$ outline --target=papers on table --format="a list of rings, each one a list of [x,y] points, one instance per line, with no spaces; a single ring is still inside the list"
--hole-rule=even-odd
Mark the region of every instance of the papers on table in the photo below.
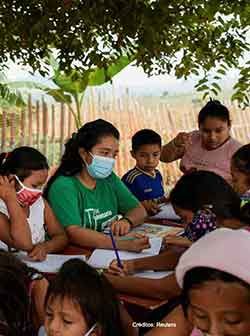
[[[66,255],[48,254],[46,260],[41,262],[30,261],[27,255],[27,253],[23,252],[19,252],[15,255],[28,266],[34,268],[39,271],[43,273],[56,273],[65,262],[69,260],[74,258],[78,258],[83,260],[86,261],[86,257],[83,255]]]
[[[149,223],[145,223],[134,228],[131,232],[134,232],[145,235],[151,238],[152,237],[163,237],[167,235],[177,235],[183,232],[183,228],[170,226],[164,225],[153,224]]]
[[[168,276],[174,273],[174,271],[146,271],[142,272],[138,272],[133,274],[134,277],[138,277],[152,279],[160,279]]]
[[[160,204],[160,212],[150,218],[157,219],[166,219],[178,221],[181,219],[175,212],[171,203],[162,203],[164,204]]]
[[[161,248],[162,240],[162,238],[156,237],[150,239],[150,243],[151,247],[148,249],[146,249],[139,253],[133,252],[122,251],[118,251],[120,259],[123,260],[127,260],[140,258],[147,257],[155,255],[158,255]],[[96,249],[92,254],[88,261],[88,264],[95,268],[108,268],[112,260],[116,259],[116,256],[114,250]]]

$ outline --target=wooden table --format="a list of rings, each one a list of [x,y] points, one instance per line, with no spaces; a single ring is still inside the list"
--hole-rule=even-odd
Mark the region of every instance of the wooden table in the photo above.
[[[164,300],[148,298],[137,296],[125,294],[119,294],[120,299],[123,301],[127,309],[131,316],[134,320],[139,322],[141,321],[145,321],[147,316],[155,310],[166,304],[169,300]],[[84,254],[87,258],[90,256],[94,249],[79,247],[80,246],[69,245],[64,251],[63,253],[69,255],[75,255]],[[164,225],[173,226],[181,226],[180,224],[167,220],[153,220],[149,219],[144,222],[147,222]]]

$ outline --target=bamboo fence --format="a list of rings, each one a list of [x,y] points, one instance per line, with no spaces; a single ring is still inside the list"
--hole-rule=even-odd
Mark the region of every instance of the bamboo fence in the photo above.
[[[113,123],[119,130],[121,135],[120,152],[117,162],[116,171],[120,177],[129,169],[133,167],[134,162],[130,155],[131,143],[131,137],[137,131],[143,128],[151,128],[161,134],[164,143],[170,140],[180,131],[190,131],[197,128],[197,115],[201,107],[200,103],[195,102],[186,104],[181,97],[176,100],[174,104],[165,99],[159,99],[154,103],[147,103],[144,98],[130,95],[128,89],[123,95],[118,95],[114,92],[110,94],[104,91],[97,91],[91,90],[87,96],[82,111],[82,120],[85,122],[99,118],[105,119]],[[27,107],[20,111],[1,111],[0,120],[1,151],[9,151],[18,146],[25,145],[33,146],[38,149],[46,155],[51,165],[57,165],[63,152],[65,142],[75,130],[73,118],[66,105],[62,104],[48,104],[43,97],[40,101],[35,101],[29,96]],[[232,119],[232,135],[244,144],[249,142],[250,126],[250,109],[241,110],[236,105],[232,105],[230,101],[223,101],[230,108]],[[160,164],[160,169],[163,174],[166,187],[173,185],[180,175],[179,162],[175,162],[170,164]]]

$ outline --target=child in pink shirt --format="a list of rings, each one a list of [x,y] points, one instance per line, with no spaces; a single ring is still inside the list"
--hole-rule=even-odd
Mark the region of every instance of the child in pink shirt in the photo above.
[[[228,109],[218,101],[209,101],[201,110],[198,117],[198,122],[199,130],[188,133],[180,133],[169,143],[162,147],[161,160],[164,162],[170,162],[181,158],[180,169],[185,173],[186,173],[196,170],[206,170],[214,172],[221,176],[231,183],[230,163],[232,155],[242,145],[230,136],[231,123]]]
[[[241,145],[238,141],[230,137],[222,144],[217,147],[217,148],[209,150],[204,147],[202,140],[202,131],[195,131],[190,133],[191,139],[191,144],[187,147],[184,155],[182,158],[180,165],[181,170],[185,173],[194,170],[204,170],[211,171],[221,176],[230,183],[231,181],[230,164],[231,158],[234,153]]]

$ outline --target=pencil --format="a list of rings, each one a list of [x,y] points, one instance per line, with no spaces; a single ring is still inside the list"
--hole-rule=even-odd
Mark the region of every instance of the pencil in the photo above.
[[[120,259],[117,247],[115,241],[111,228],[110,230],[110,235],[113,248],[114,251],[116,256],[118,266],[121,268],[123,268],[123,266]]]

